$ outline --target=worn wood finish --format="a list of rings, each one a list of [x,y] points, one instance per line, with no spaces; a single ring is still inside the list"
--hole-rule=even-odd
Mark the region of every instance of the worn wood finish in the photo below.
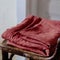
[[[57,47],[58,47],[57,50],[57,52],[53,59],[50,60],[60,60],[60,42]]]
[[[32,52],[30,52],[16,48],[12,46],[7,45],[5,39],[2,44],[0,44],[1,49],[4,51],[9,52],[13,54],[15,54],[26,57],[30,58],[35,55],[38,56],[39,56],[39,55]],[[12,59],[11,57],[10,59]]]
[[[8,60],[8,52],[4,51],[2,51],[2,60]]]
[[[1,45],[0,43],[0,46],[2,50],[3,51],[8,52],[13,54],[11,57],[12,60],[12,56],[15,54],[29,58],[31,59],[29,60],[41,60],[39,59],[46,60],[53,58],[51,57],[43,57],[38,54],[31,52],[20,49],[6,44],[6,43],[5,39]],[[4,57],[4,56],[3,55],[3,57]],[[6,58],[6,60],[7,60],[7,59]]]
[[[13,60],[12,59],[14,55],[15,54],[11,54],[9,60]]]

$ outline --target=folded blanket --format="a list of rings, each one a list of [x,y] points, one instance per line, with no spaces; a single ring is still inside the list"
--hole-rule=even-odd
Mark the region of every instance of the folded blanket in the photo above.
[[[7,44],[9,44],[19,48],[22,49],[29,51],[34,52],[41,55],[42,56],[49,56],[53,54],[55,50],[57,42],[58,39],[60,34],[59,31],[60,31],[58,27],[56,26],[59,26],[55,24],[58,24],[53,21],[50,21],[46,19],[43,19],[39,17],[35,16],[30,16],[26,18],[26,19],[16,26],[6,30],[2,35],[3,38],[7,40]]]

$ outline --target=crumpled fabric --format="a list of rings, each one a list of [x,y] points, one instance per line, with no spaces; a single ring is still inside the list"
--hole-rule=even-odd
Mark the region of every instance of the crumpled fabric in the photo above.
[[[59,30],[60,24],[60,23],[56,21],[54,21],[50,20],[52,21],[45,19],[35,16],[28,16],[28,17],[24,19],[21,23],[9,29],[7,29],[2,35],[2,39],[3,37],[6,41],[7,39],[7,44],[9,44],[21,49],[28,51],[29,51],[39,54],[41,56],[50,56],[54,53],[57,43],[57,41],[59,37],[60,33],[60,28]]]

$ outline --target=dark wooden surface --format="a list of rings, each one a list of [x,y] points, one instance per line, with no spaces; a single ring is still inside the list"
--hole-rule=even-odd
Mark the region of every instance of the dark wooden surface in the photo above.
[[[31,59],[29,60],[37,59],[38,60],[42,59],[43,60],[45,59],[46,60],[50,59],[52,57],[42,57],[39,55],[35,53],[23,50],[9,45],[7,45],[5,39],[1,45],[0,43],[0,48],[3,49],[1,50],[7,52],[5,53],[3,52],[2,55],[3,53],[3,58],[5,54],[6,55],[8,58],[8,53],[6,53],[9,52],[13,54],[11,57],[15,54],[29,58]],[[7,57],[6,60],[8,59]],[[4,58],[4,59],[5,59],[6,58]],[[56,59],[56,58],[55,57],[55,59]]]
[[[55,55],[53,59],[50,60],[60,60],[60,41],[57,47],[57,53]]]
[[[2,60],[8,60],[8,52],[4,51],[2,51]]]

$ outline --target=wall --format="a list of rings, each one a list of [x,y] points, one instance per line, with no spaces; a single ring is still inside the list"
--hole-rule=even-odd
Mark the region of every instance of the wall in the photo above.
[[[39,13],[37,14],[41,17],[45,18],[49,18],[49,8],[50,0],[39,0],[38,3],[39,10],[38,8],[39,12],[38,10]]]
[[[15,25],[20,22],[25,18],[26,14],[26,0],[0,0],[0,34],[2,34],[2,33],[5,29],[14,25]]]
[[[43,18],[51,19],[55,20],[53,19],[58,20],[60,20],[60,0],[27,0],[27,10],[26,11],[28,16],[30,14],[39,16]]]
[[[26,15],[38,15],[38,0],[26,0]]]
[[[17,21],[16,10],[16,0],[0,0],[0,36],[4,30],[5,32],[5,29],[14,25],[16,25]],[[1,38],[0,37],[0,39],[1,39]]]
[[[26,11],[26,1],[24,0],[0,0],[0,41],[1,39],[1,35],[6,29],[16,25],[18,23],[22,21],[22,18],[23,20],[26,15],[25,13]],[[25,58],[18,56],[16,56],[16,60],[21,60],[19,59],[24,60]]]
[[[38,10],[39,14],[38,15],[44,18],[53,19],[55,19],[60,20],[60,0],[40,0],[38,1],[39,7],[39,12]]]
[[[52,0],[50,1],[50,5],[49,8],[50,6],[49,11],[50,17],[51,19],[55,19],[60,20],[60,0]]]
[[[26,16],[26,0],[17,0],[17,23],[20,23]]]

